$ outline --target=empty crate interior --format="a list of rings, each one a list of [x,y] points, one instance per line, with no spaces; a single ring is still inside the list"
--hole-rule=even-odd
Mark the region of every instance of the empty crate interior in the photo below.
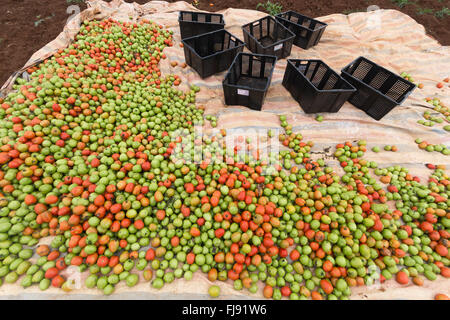
[[[399,103],[403,100],[408,93],[414,88],[414,85],[401,78],[389,71],[363,58],[357,60],[345,70],[348,73],[360,81],[379,91],[386,96]]]
[[[222,24],[224,23],[223,18],[223,16],[219,14],[215,14],[198,12],[191,12],[181,11],[180,14],[180,20],[184,22],[194,22],[207,23]]]
[[[311,30],[312,31],[316,30],[324,26],[326,26],[326,24],[314,19],[312,19],[297,13],[293,11],[289,11],[279,15],[282,18],[289,21],[290,22]]]
[[[352,89],[352,86],[345,81],[335,72],[325,64],[318,60],[307,61],[299,60],[294,60],[292,63],[294,64],[295,68],[301,72],[318,90],[348,89]]]
[[[291,35],[288,30],[278,23],[271,17],[269,16],[244,26],[244,30],[252,36],[265,47],[269,46],[275,43],[286,39],[290,37]]]
[[[200,57],[204,57],[212,55],[216,53],[220,52],[237,47],[244,44],[243,42],[236,38],[231,34],[223,29],[218,32],[208,33],[204,35],[185,40],[186,44],[190,46]]]
[[[275,62],[275,58],[269,57],[262,57],[244,54],[239,54],[235,62],[232,66],[228,78],[228,83],[234,85],[242,87],[249,87],[253,89],[264,90],[266,89],[272,70],[273,66]]]
[[[277,16],[285,20],[298,26],[302,27],[302,29],[298,35],[305,37],[307,36],[307,31],[314,31],[326,26],[326,24],[314,19],[312,19],[297,13],[293,11],[288,11]]]

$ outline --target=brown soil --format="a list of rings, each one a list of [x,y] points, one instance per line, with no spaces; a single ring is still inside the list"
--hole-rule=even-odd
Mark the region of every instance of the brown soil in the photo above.
[[[81,0],[49,0],[45,1],[27,0],[0,0],[0,7],[0,65],[0,84],[4,83],[13,72],[21,68],[33,53],[55,38],[62,30],[70,14],[65,11],[71,5],[78,5],[82,11],[87,7]],[[438,18],[433,14],[445,7],[450,8],[450,0],[409,0],[409,4],[400,9],[392,0],[336,0],[332,1],[326,0],[303,1],[295,0],[279,0],[285,10],[294,10],[311,17],[317,17],[335,13],[349,13],[359,11],[365,11],[369,5],[376,5],[384,9],[397,9],[409,15],[425,26],[428,33],[444,45],[450,45],[450,19],[448,15],[442,18]],[[198,8],[210,11],[216,11],[231,7],[237,8],[256,9],[257,4],[267,0],[205,0],[199,0]],[[433,13],[418,14],[419,9],[433,9]],[[148,0],[134,0],[139,3],[146,3]]]
[[[279,2],[283,7],[284,11],[293,10],[311,17],[318,17],[336,13],[342,13],[347,14],[362,11],[367,11],[368,6],[376,5],[382,9],[393,9],[398,10],[409,15],[419,23],[425,26],[427,33],[437,40],[443,45],[450,45],[450,16],[445,15],[441,18],[436,17],[435,13],[445,8],[450,8],[450,0],[402,0],[409,3],[401,8],[392,0],[332,0],[334,1],[324,0],[303,1],[297,0],[273,0],[270,2]],[[251,9],[256,9],[257,4],[261,2],[264,3],[268,0],[248,0],[244,1],[240,0],[199,0],[198,8],[204,10],[213,11],[217,11],[231,7]],[[423,13],[423,9],[432,9],[434,13]],[[265,11],[261,7],[257,10]]]
[[[80,2],[63,0],[40,1],[32,0],[0,0],[0,26],[0,86],[6,81],[13,72],[19,69],[26,63],[33,53],[58,36],[70,15],[66,11],[70,5],[79,5],[81,10],[85,9],[86,5]]]

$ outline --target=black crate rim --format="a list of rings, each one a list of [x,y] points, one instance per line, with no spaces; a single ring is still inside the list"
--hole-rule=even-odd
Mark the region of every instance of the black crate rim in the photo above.
[[[316,29],[311,29],[311,28],[296,24],[297,25],[302,28],[312,32],[320,30],[327,27],[329,25],[326,23],[321,21],[304,15],[297,12],[293,10],[290,10],[283,12],[276,15],[276,17],[285,21],[288,22],[295,24],[295,23],[282,17],[282,15],[289,13],[295,13],[318,23],[322,25]]]
[[[236,88],[242,88],[248,90],[258,91],[263,92],[267,91],[270,85],[273,73],[276,63],[278,59],[277,57],[272,55],[258,54],[240,52],[240,53],[237,54],[229,68],[223,81],[222,80],[222,85],[226,84],[225,85]],[[268,78],[268,81],[265,88],[263,89],[254,88],[246,86],[230,84],[231,83],[226,83],[232,68],[237,60],[241,55],[264,57],[274,58],[273,66],[272,66],[270,74]]]
[[[181,10],[179,11],[178,22],[197,23],[201,24],[218,25],[225,25],[225,21],[223,15],[224,14],[213,13],[205,11],[189,11]],[[222,22],[220,23],[209,22],[197,21],[190,21],[182,20],[181,18],[183,13],[187,13],[204,14],[208,14],[212,16],[218,16],[220,17]]]
[[[211,57],[220,54],[224,52],[227,52],[231,50],[245,46],[245,43],[237,37],[232,34],[228,31],[224,29],[220,29],[215,31],[209,32],[183,39],[182,40],[183,45],[188,47],[196,56],[202,59],[210,58]],[[218,32],[223,32],[227,33],[233,37],[239,42],[241,43],[235,47],[229,48],[225,50],[220,51],[207,56],[200,56],[194,48],[185,42],[194,38],[198,38],[211,34],[216,33],[220,33]]]
[[[346,89],[319,89],[301,72],[299,72],[304,79],[310,84],[311,84],[315,91],[318,92],[337,92],[348,91],[355,92],[358,90],[357,89],[336,72],[323,61],[318,59],[288,59],[288,64],[291,64],[296,70],[297,68],[293,63],[293,61],[300,61],[317,62],[322,63],[333,73],[341,80],[347,84],[350,88]]]
[[[377,93],[390,101],[396,105],[399,105],[403,103],[414,90],[417,86],[415,84],[403,78],[391,71],[372,61],[362,56],[361,56],[354,60],[341,70],[341,72],[346,74],[348,76],[360,82],[360,84],[361,84]],[[389,74],[391,74],[398,77],[402,79],[407,83],[411,85],[412,85],[411,89],[405,94],[403,98],[399,101],[394,100],[390,97],[383,93],[377,89],[367,84],[361,80],[355,77],[346,70],[353,64],[360,60],[360,59],[372,64],[374,64],[381,69]]]
[[[251,37],[264,49],[268,49],[275,46],[280,44],[291,40],[295,38],[295,34],[290,30],[287,28],[282,24],[276,20],[273,16],[269,15],[251,22],[246,24],[241,27],[243,32],[247,33],[250,37]],[[267,46],[263,46],[261,42],[254,37],[251,33],[246,31],[245,28],[247,26],[260,21],[267,18],[272,19],[274,22],[284,29],[286,29],[291,36],[278,41],[271,44]]]

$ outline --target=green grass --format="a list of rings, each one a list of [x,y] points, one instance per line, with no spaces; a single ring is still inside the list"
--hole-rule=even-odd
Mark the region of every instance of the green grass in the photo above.
[[[36,27],[44,21],[45,20],[41,18],[40,19],[41,15],[36,16],[37,20],[34,22],[34,26]]]
[[[36,16],[37,20],[34,22],[34,26],[36,27],[46,20],[48,20],[54,17],[55,15],[55,13],[51,13],[53,14],[43,18],[41,18],[41,15]]]
[[[429,8],[419,8],[418,7],[417,12],[419,15],[428,14],[433,14],[433,9]]]
[[[450,9],[446,7],[440,10],[435,12],[435,16],[442,19],[443,18],[450,15]]]
[[[256,9],[259,9],[261,7],[271,15],[276,15],[282,12],[283,8],[281,4],[277,2],[274,2],[268,1],[265,3],[258,3],[256,7]]]
[[[402,8],[407,5],[412,3],[408,0],[393,0],[391,1],[399,7]]]

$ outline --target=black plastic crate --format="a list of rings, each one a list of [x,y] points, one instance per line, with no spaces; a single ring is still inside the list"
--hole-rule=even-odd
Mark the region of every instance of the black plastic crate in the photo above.
[[[338,112],[344,103],[356,90],[356,89],[335,72],[326,64],[320,60],[311,60],[289,59],[287,65],[283,80],[283,86],[290,92],[292,96],[300,105],[305,113],[334,112]]]
[[[244,46],[244,42],[240,40],[226,30],[222,29],[220,30],[184,39],[182,41],[184,45],[184,51],[186,63],[196,70],[203,79],[214,74],[227,70],[238,53],[243,51]]]
[[[181,37],[182,39],[218,30],[224,29],[225,23],[224,19],[222,14],[216,14],[212,13],[202,12],[180,11],[178,20],[179,22]]]
[[[318,43],[324,31],[327,26],[327,24],[300,14],[294,11],[288,11],[283,13],[276,15],[276,19],[281,23],[287,28],[295,34],[295,38],[293,44],[300,47],[304,49],[308,49]]]
[[[349,99],[350,103],[367,113],[368,115],[377,120],[381,119],[394,108],[403,102],[415,88],[415,85],[390,71],[363,57],[359,57],[344,68],[341,74],[348,82],[354,86],[357,90]]]
[[[284,58],[290,55],[291,50],[295,35],[270,15],[263,18],[242,26],[244,36],[244,40],[248,49],[254,53],[269,55],[273,55],[279,58]]]
[[[273,71],[277,60],[276,56],[242,53],[241,51],[235,58],[223,82],[223,87],[225,99],[225,104],[230,105],[240,105],[249,107],[255,110],[261,110],[266,93],[271,81]]]

